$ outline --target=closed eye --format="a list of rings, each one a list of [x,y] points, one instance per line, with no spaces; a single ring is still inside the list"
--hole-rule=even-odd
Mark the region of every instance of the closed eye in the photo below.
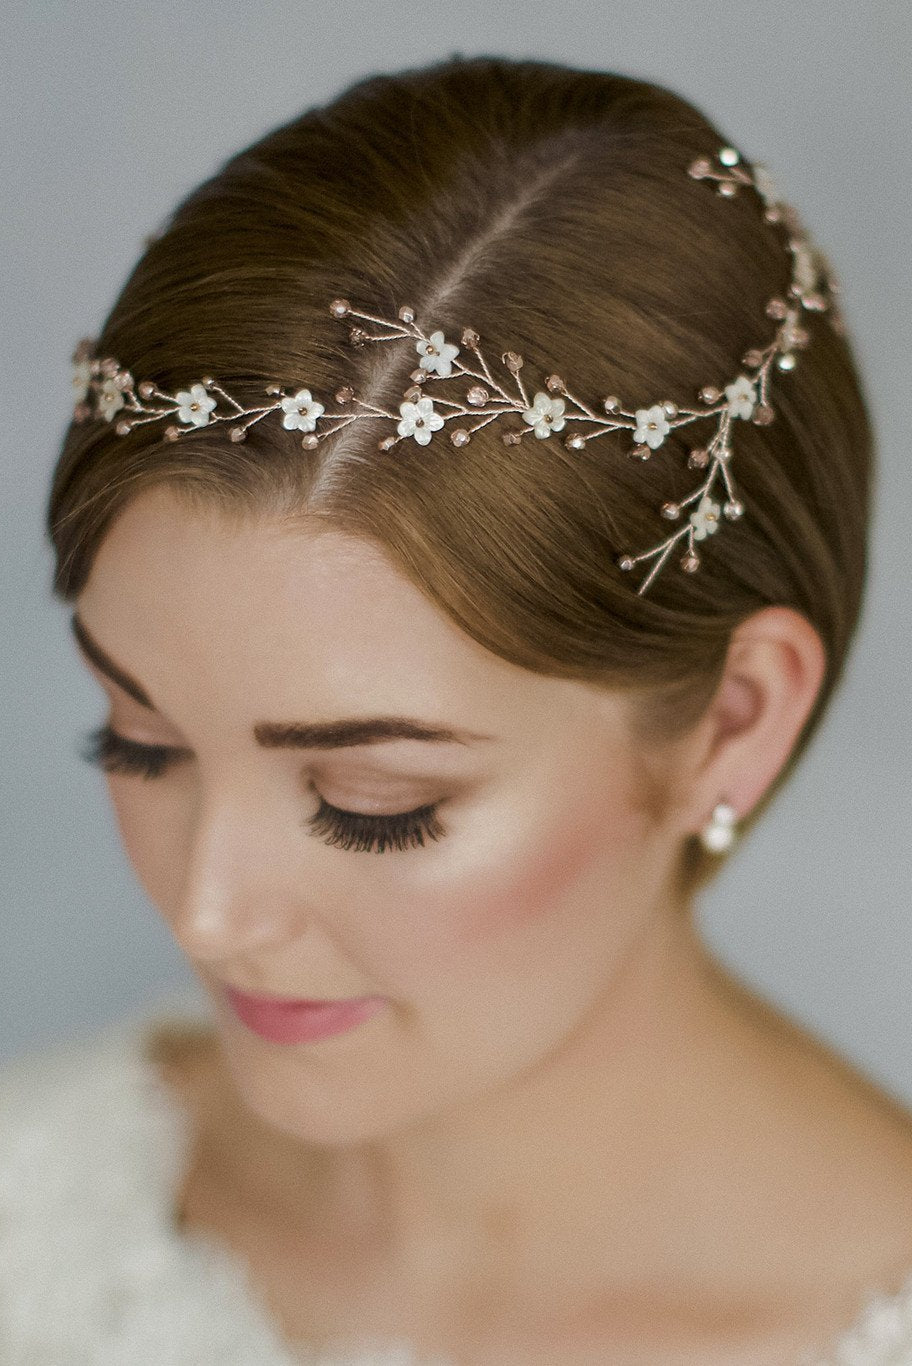
[[[436,815],[440,803],[429,804],[404,813],[372,815],[348,811],[332,806],[320,797],[318,811],[305,822],[314,833],[327,835],[325,843],[359,851],[398,849],[423,846],[425,837],[436,841],[447,832]],[[191,757],[190,751],[178,747],[140,743],[120,735],[107,723],[86,734],[80,757],[105,771],[141,776],[147,779],[157,779],[172,765]]]

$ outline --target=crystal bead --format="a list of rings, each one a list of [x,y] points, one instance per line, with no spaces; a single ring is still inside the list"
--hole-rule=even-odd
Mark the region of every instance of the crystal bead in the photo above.
[[[709,452],[704,448],[693,448],[690,452],[688,459],[688,466],[691,468],[705,468],[709,462]]]
[[[470,434],[468,430],[464,428],[456,428],[450,435],[450,440],[453,445],[459,447],[466,445],[470,439]]]
[[[508,351],[502,354],[502,362],[512,373],[516,374],[522,367],[524,363],[523,357],[519,354],[513,351]]]
[[[147,400],[154,396],[155,386],[153,382],[149,381],[144,381],[140,383],[138,391],[139,395],[142,399]]]
[[[604,408],[607,413],[614,413],[619,411],[621,407],[621,401],[616,395],[610,395],[603,400],[603,404]]]
[[[343,386],[335,392],[335,401],[340,404],[343,405],[351,401],[354,397],[354,392],[351,386]]]
[[[634,565],[634,559],[628,554],[622,554],[616,558],[616,562],[619,568],[624,571],[627,571],[632,569]]]
[[[561,377],[553,373],[546,378],[546,388],[551,392],[561,393],[565,392],[565,384]]]
[[[378,445],[378,449],[384,451],[390,449],[396,442],[396,438],[388,436],[379,441]]]
[[[752,421],[757,425],[768,425],[774,420],[775,412],[771,405],[764,403],[760,403],[755,409],[753,414]]]
[[[522,438],[521,433],[513,431],[508,431],[502,434],[502,440],[505,445],[514,445],[519,444]]]
[[[271,384],[266,387],[266,395],[277,396],[282,392],[280,384]]]
[[[466,347],[472,349],[477,347],[480,339],[478,333],[469,327],[463,330],[461,338],[461,344]]]
[[[691,177],[698,179],[704,178],[711,172],[711,164],[707,157],[699,157],[692,162],[687,171]]]
[[[680,566],[685,572],[692,573],[698,569],[700,564],[700,558],[694,551],[689,551],[680,559]]]
[[[744,504],[738,500],[730,500],[725,502],[723,509],[724,513],[729,520],[736,520],[742,516],[744,512]]]
[[[306,433],[301,440],[301,446],[305,449],[313,449],[319,444],[319,437],[314,433]]]
[[[778,320],[785,318],[788,311],[788,306],[784,300],[778,297],[774,297],[768,301],[765,311],[768,316]]]
[[[790,351],[777,356],[776,360],[776,364],[779,369],[783,371],[789,371],[795,368],[796,362],[796,357]]]
[[[399,319],[408,324],[415,322],[415,311],[413,307],[407,305],[403,305],[398,312]]]
[[[124,420],[118,422],[116,425],[116,431],[118,435],[124,436],[128,434],[131,429],[131,422]]]
[[[718,154],[720,162],[724,165],[729,167],[737,164],[740,160],[740,156],[737,150],[729,145],[721,148]]]
[[[335,317],[340,318],[345,317],[350,311],[350,304],[347,299],[337,298],[330,303],[330,311]]]
[[[678,407],[672,400],[665,400],[661,402],[661,406],[665,414],[668,418],[674,418],[678,413]]]
[[[468,391],[466,396],[469,404],[475,406],[481,406],[489,399],[489,392],[483,385],[474,385]]]
[[[180,429],[173,425],[166,427],[164,434],[166,440],[173,441],[179,440],[180,435]]]
[[[229,436],[231,441],[236,443],[244,441],[246,438],[246,431],[243,427],[235,426],[229,429]]]
[[[681,508],[677,503],[671,502],[666,502],[661,505],[661,515],[668,520],[675,520],[681,516]]]
[[[724,197],[734,197],[737,191],[737,186],[730,182],[724,181],[717,184],[717,193]]]

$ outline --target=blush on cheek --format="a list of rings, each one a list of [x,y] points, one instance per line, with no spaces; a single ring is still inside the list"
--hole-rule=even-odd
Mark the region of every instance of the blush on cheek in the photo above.
[[[531,924],[566,909],[575,892],[591,879],[604,892],[616,876],[620,880],[636,841],[638,828],[630,809],[609,810],[606,803],[590,800],[561,813],[561,820],[550,828],[533,825],[516,843],[507,843],[480,869],[470,884],[462,884],[460,891],[467,912],[462,922],[462,942],[474,941],[517,926]]]

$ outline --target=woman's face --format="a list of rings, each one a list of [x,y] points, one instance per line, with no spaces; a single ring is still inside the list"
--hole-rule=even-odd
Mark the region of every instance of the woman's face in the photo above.
[[[625,700],[576,682],[542,677],[501,660],[467,637],[368,543],[251,518],[241,523],[188,507],[163,486],[140,494],[111,526],[76,607],[90,638],[141,687],[149,707],[86,661],[108,698],[110,727],[132,741],[177,751],[158,776],[109,771],[106,778],[125,848],[140,881],[215,1003],[226,1058],[242,1097],[271,1125],[317,1143],[348,1142],[375,1137],[477,1097],[531,1067],[559,1048],[586,1015],[605,1006],[619,960],[660,902],[680,831],[660,827],[641,804],[639,755],[628,738]],[[287,1045],[266,1040],[241,1023],[221,996],[224,984],[266,995],[299,998],[384,997],[384,1009],[355,1028],[319,1041]],[[370,816],[434,806],[441,836],[403,847],[345,848],[323,827],[309,826],[321,803]],[[463,734],[462,740],[397,739],[330,747],[269,745],[267,730],[376,717],[404,717]]]

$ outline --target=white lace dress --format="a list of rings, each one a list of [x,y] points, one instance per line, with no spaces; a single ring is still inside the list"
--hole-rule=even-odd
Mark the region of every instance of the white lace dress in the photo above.
[[[174,1198],[188,1152],[190,1119],[139,1046],[146,1030],[164,1018],[206,1018],[203,1006],[176,1000],[121,1020],[76,1045],[39,1050],[0,1069],[0,1361],[3,1366],[302,1366],[426,1366],[405,1343],[367,1343],[330,1356],[288,1346],[248,1279],[244,1264],[223,1246],[197,1232],[180,1232],[172,1221]],[[825,1359],[782,1366],[912,1366],[912,1269],[899,1293],[870,1291]]]

